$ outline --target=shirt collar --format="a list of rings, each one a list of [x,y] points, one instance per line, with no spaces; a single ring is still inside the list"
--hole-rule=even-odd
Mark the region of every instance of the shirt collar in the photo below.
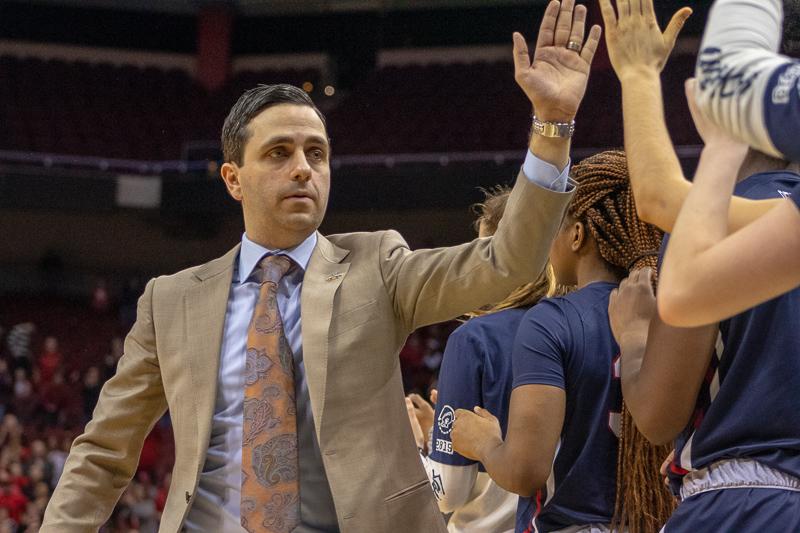
[[[250,240],[246,234],[243,234],[238,263],[238,278],[236,281],[240,283],[245,283],[252,274],[258,263],[265,255],[284,254],[291,258],[300,268],[304,272],[307,267],[317,241],[317,233],[314,232],[300,244],[290,249],[272,249],[266,248]]]

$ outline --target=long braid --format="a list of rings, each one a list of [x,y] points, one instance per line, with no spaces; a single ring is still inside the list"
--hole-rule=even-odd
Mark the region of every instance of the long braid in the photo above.
[[[584,160],[573,168],[572,177],[578,184],[577,191],[568,211],[571,217],[583,223],[596,242],[601,256],[615,273],[622,276],[635,269],[649,266],[656,272],[657,255],[663,235],[661,231],[638,218],[630,184],[625,153],[621,151],[609,151],[597,154]],[[639,433],[631,416],[623,401],[623,412],[621,416],[617,465],[616,498],[613,527],[633,533],[655,533],[668,519],[674,507],[673,500],[660,479],[659,468],[664,458],[671,451],[669,447],[652,445]]]

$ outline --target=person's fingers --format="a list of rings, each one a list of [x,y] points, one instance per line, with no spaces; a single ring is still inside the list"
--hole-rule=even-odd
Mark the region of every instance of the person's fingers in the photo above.
[[[642,14],[646,21],[652,18],[655,18],[655,14],[654,9],[653,0],[641,0],[641,4]]]
[[[682,8],[674,14],[663,34],[665,42],[671,51],[674,46],[679,34],[684,26],[686,21],[692,15],[692,8],[687,7]]]
[[[474,410],[475,414],[476,414],[482,418],[489,419],[489,420],[497,418],[491,413],[491,412],[479,406],[475,406],[473,410]]]
[[[515,73],[519,74],[529,69],[531,65],[531,61],[527,45],[523,36],[516,31],[513,35],[513,56],[515,69]]]
[[[599,0],[599,2],[602,18],[607,30],[610,28],[615,27],[617,23],[617,17],[613,6],[610,0]]]
[[[556,25],[561,5],[558,0],[552,0],[548,5],[546,9],[540,26],[536,44],[537,49],[543,47],[552,46],[554,40]]]
[[[413,393],[407,397],[412,403],[415,407],[424,407],[427,403],[419,394]]]
[[[642,0],[629,0],[630,4],[630,13],[632,17],[641,16],[642,12]]]
[[[436,389],[432,389],[430,393],[430,397],[431,403],[435,405],[437,403],[438,399],[438,390]]]
[[[473,414],[471,411],[463,409],[457,409],[455,412],[454,417],[454,421],[458,421],[460,418],[472,415]]]
[[[615,287],[610,294],[609,299],[609,311],[610,313],[613,308],[615,308],[617,301],[619,293],[619,289]]]
[[[653,271],[651,267],[647,266],[640,269],[639,283],[644,284],[649,286],[651,283]]]
[[[585,26],[587,11],[585,5],[577,5],[574,10],[571,31],[568,41],[578,43],[579,45],[583,43],[585,31]]]
[[[563,0],[561,5],[555,30],[555,35],[553,44],[558,47],[562,47],[566,45],[569,39],[571,32],[572,22],[575,0]]]
[[[618,21],[622,21],[630,17],[631,13],[630,4],[630,0],[617,0]]]
[[[591,65],[600,41],[602,30],[599,25],[594,25],[590,30],[589,35],[584,45],[580,54],[584,61]]]

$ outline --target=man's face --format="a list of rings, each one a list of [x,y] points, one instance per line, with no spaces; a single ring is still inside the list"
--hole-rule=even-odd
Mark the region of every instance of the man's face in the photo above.
[[[324,125],[312,107],[292,104],[279,104],[264,110],[250,121],[248,128],[250,135],[246,143],[241,166],[231,163],[223,165],[222,174],[231,195],[242,203],[246,230],[250,239],[267,246],[284,248],[297,245],[320,226],[326,209],[330,186],[329,145]]]

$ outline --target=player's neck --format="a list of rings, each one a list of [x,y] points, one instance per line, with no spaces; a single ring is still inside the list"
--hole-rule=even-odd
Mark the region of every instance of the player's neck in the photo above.
[[[796,172],[797,166],[784,160],[773,157],[750,148],[739,170],[737,178],[737,183],[755,174],[766,172],[789,170]]]
[[[577,288],[580,289],[592,283],[600,282],[620,283],[619,277],[609,269],[604,260],[600,257],[593,254],[589,254],[578,261],[576,270]]]

